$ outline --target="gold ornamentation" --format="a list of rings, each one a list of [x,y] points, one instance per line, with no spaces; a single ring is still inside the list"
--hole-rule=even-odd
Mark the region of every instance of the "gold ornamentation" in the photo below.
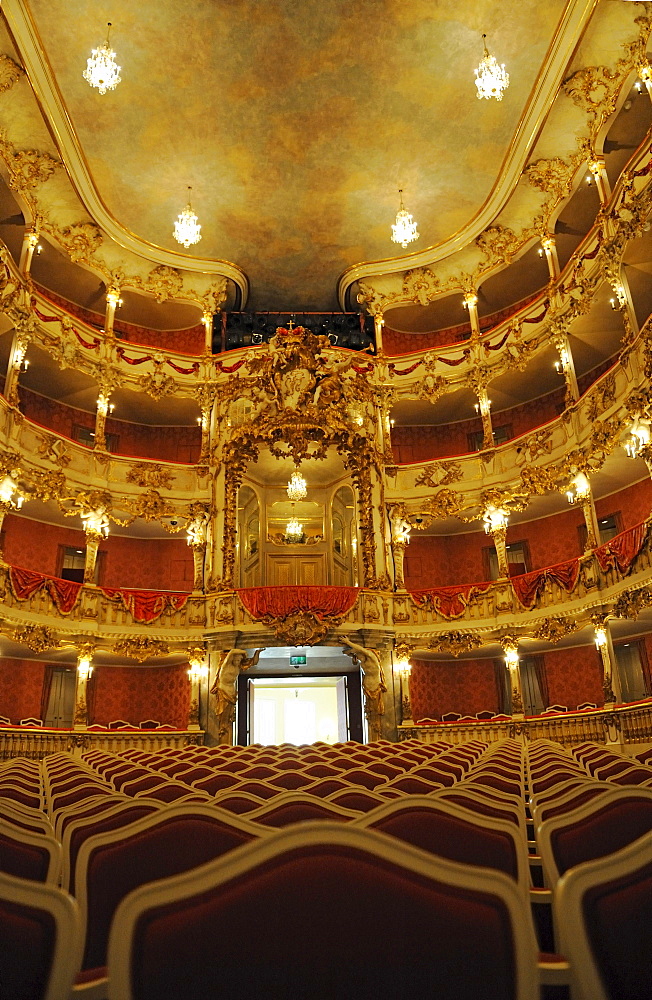
[[[498,224],[487,229],[476,238],[475,242],[484,255],[491,266],[510,263],[513,257],[523,244],[523,235],[518,235],[511,229]]]
[[[160,640],[151,639],[147,637],[134,637],[120,640],[113,645],[113,653],[135,659],[139,662],[143,662],[147,659],[153,657],[163,656],[170,652],[168,644]]]
[[[67,483],[63,472],[47,472],[34,470],[29,474],[29,490],[34,497],[45,502],[49,500],[58,500],[65,496],[67,489]]]
[[[524,174],[533,186],[547,195],[547,207],[549,211],[570,194],[576,166],[572,163],[568,163],[561,158],[557,157],[550,159],[541,159],[525,168]]]
[[[652,606],[652,589],[646,586],[636,590],[625,590],[616,601],[613,608],[613,616],[621,618],[636,619],[642,610]]]
[[[168,501],[163,499],[158,491],[151,488],[136,499],[125,501],[125,506],[133,515],[127,523],[139,518],[148,522],[155,521],[162,521],[176,515],[175,507]]]
[[[552,643],[556,643],[567,636],[577,631],[581,627],[576,621],[559,617],[551,617],[543,620],[534,633],[534,637]]]
[[[512,712],[515,714],[523,714],[524,708],[521,693],[515,685],[512,689]]]
[[[0,54],[0,94],[4,93],[12,88],[24,74],[23,69],[19,66],[6,54]]]
[[[589,398],[589,403],[587,411],[587,418],[590,422],[594,422],[603,412],[611,407],[615,402],[615,398],[616,380],[615,375],[612,371],[606,378],[602,379],[599,383],[591,392]]]
[[[462,466],[459,462],[451,460],[443,460],[438,462],[426,465],[423,471],[415,481],[415,486],[423,485],[434,489],[438,486],[445,486],[460,481],[463,476]]]
[[[60,437],[53,434],[37,433],[36,437],[39,442],[37,449],[37,454],[57,464],[60,468],[64,468],[70,464],[71,456],[65,444]]]
[[[429,268],[416,268],[405,273],[403,280],[403,298],[425,306],[434,300],[441,291],[440,282],[437,276]]]
[[[142,487],[155,487],[171,489],[175,477],[171,470],[159,464],[155,464],[148,462],[139,462],[132,466],[126,477],[126,481]]]
[[[71,260],[77,263],[89,263],[97,249],[102,245],[103,235],[98,226],[90,222],[80,222],[60,229],[47,227],[54,237],[68,253]]]
[[[331,630],[341,624],[342,618],[336,617],[320,619],[310,612],[296,611],[280,619],[269,616],[262,617],[262,621],[273,629],[276,638],[281,645],[296,646],[313,646],[319,644]]]
[[[445,633],[429,642],[428,648],[434,650],[444,653],[449,653],[455,657],[479,648],[483,645],[483,641],[474,632],[465,632],[454,630],[448,633]]]
[[[9,187],[22,193],[28,195],[40,185],[46,182],[62,164],[55,159],[47,153],[36,150],[17,150],[9,140],[4,132],[0,131],[0,152],[9,170]]]
[[[423,378],[419,384],[418,393],[418,398],[426,400],[434,404],[444,394],[452,390],[452,386],[443,376],[428,374]]]
[[[34,652],[40,653],[58,646],[58,637],[52,630],[45,626],[28,624],[20,628],[16,628],[13,632],[13,640],[20,645],[24,645]]]
[[[163,303],[169,299],[174,298],[180,295],[183,289],[183,279],[181,273],[177,270],[166,265],[159,265],[150,272],[144,282],[141,282],[142,287],[154,295],[157,303]]]

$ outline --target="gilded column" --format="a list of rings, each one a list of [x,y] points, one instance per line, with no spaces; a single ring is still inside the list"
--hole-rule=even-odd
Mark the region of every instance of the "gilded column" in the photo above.
[[[553,282],[560,276],[560,268],[555,238],[552,234],[547,234],[541,238],[541,245],[546,258],[550,278]]]
[[[609,200],[611,192],[604,158],[596,156],[588,162],[588,167],[591,177],[595,183],[600,201],[602,207],[606,206]]]
[[[413,726],[412,710],[410,696],[410,679],[412,666],[410,661],[413,654],[411,649],[406,644],[403,643],[396,645],[394,663],[394,671],[399,680],[400,704],[400,724],[407,726]]]
[[[483,449],[493,448],[495,443],[491,415],[491,401],[489,400],[486,387],[480,387],[478,390],[478,403],[475,410],[479,410],[481,416],[483,429]]]
[[[509,566],[507,558],[506,543],[506,533],[508,521],[508,515],[504,510],[497,508],[493,505],[489,505],[486,509],[484,515],[484,525],[486,533],[492,535],[497,556],[499,574],[499,578],[503,579],[509,577]]]
[[[86,643],[79,647],[76,671],[75,706],[73,728],[77,730],[87,729],[88,723],[87,686],[93,671],[92,658],[95,648],[93,643]]]
[[[520,661],[518,651],[518,638],[511,636],[505,636],[501,641],[505,656],[505,662],[508,670],[510,683],[512,710],[512,715],[516,718],[522,718],[524,713],[524,709],[520,671]]]
[[[205,339],[205,350],[206,354],[212,354],[212,344],[213,322],[213,316],[209,311],[205,311],[202,316],[202,323],[204,327]]]
[[[404,571],[404,565],[405,549],[410,539],[411,524],[406,517],[406,510],[401,504],[391,508],[390,514],[391,524],[391,541],[393,556],[395,588],[399,590],[405,590]]]
[[[25,276],[30,273],[32,261],[34,253],[37,249],[40,253],[39,240],[39,233],[36,227],[31,228],[26,229],[24,233],[19,264],[19,269]]]
[[[113,333],[115,313],[117,306],[123,304],[120,295],[120,289],[116,286],[110,286],[106,292],[105,326],[104,324],[105,333],[109,334]]]
[[[622,702],[622,689],[618,670],[618,666],[608,619],[606,615],[598,613],[592,616],[592,622],[594,626],[595,642],[601,656],[603,671],[603,690],[605,706],[610,706],[617,702]]]
[[[107,538],[109,533],[109,521],[105,507],[101,506],[93,510],[81,514],[84,529],[86,537],[86,549],[84,573],[84,584],[90,584],[94,582],[95,569],[99,545],[102,540]]]
[[[206,660],[206,652],[204,647],[192,647],[189,651],[189,667],[188,674],[191,686],[188,730],[197,731],[201,730],[200,719],[200,711],[201,689],[208,676],[208,666]]]
[[[474,341],[478,340],[480,336],[480,326],[477,306],[478,302],[478,297],[475,290],[467,290],[464,296],[464,305],[468,312],[471,328],[471,340]]]
[[[193,550],[194,574],[193,590],[201,592],[205,589],[205,566],[208,526],[210,518],[208,505],[200,502],[196,502],[190,506],[190,518],[187,527],[187,543]]]
[[[558,327],[551,339],[559,354],[559,361],[555,363],[557,371],[563,374],[566,387],[565,402],[566,408],[579,400],[579,390],[569,337],[563,328]]]
[[[379,355],[384,353],[382,331],[385,324],[382,312],[380,311],[374,313],[374,329],[376,348],[376,354]]]
[[[95,427],[94,448],[100,450],[106,450],[106,441],[105,426],[108,413],[114,411],[114,405],[109,402],[109,394],[101,391],[97,399]]]
[[[5,381],[4,392],[5,397],[11,406],[17,407],[19,403],[18,387],[20,372],[26,370],[29,363],[25,358],[27,348],[30,342],[30,333],[29,326],[24,324],[17,324],[13,335],[12,344]]]
[[[570,503],[580,502],[587,531],[587,537],[585,547],[585,551],[595,548],[599,543],[599,530],[595,506],[589,481],[585,474],[580,471],[572,480],[566,495]]]

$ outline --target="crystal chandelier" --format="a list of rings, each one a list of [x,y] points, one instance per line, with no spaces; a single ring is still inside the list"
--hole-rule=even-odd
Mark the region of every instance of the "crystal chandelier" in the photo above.
[[[193,213],[190,200],[191,187],[189,185],[188,190],[188,203],[186,207],[179,215],[177,220],[174,224],[174,238],[187,249],[192,245],[197,244],[201,239],[201,226],[198,222],[198,217]]]
[[[287,521],[286,531],[286,535],[289,540],[294,541],[300,540],[303,534],[303,525],[294,517]]]
[[[114,90],[121,81],[120,72],[121,67],[116,65],[115,61],[116,53],[110,48],[109,41],[111,22],[108,23],[107,41],[92,51],[92,55],[87,59],[87,67],[83,74],[83,78],[102,95],[108,90]]]
[[[298,468],[295,468],[291,478],[288,483],[287,488],[287,492],[288,498],[292,501],[304,500],[307,495],[307,484],[305,479],[300,474]]]
[[[495,57],[489,54],[485,40],[487,35],[483,33],[484,52],[482,61],[475,71],[477,92],[478,99],[491,99],[502,100],[503,92],[509,87],[509,76],[505,70],[504,64],[499,65]]]
[[[391,225],[392,233],[391,240],[405,248],[412,242],[419,238],[419,234],[417,230],[417,223],[413,221],[412,215],[405,210],[402,197],[402,189],[399,189],[400,201],[400,207],[396,217],[396,223]]]

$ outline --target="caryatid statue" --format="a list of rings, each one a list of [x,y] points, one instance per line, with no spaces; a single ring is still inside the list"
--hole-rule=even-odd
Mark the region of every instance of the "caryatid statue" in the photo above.
[[[257,649],[251,658],[247,655],[247,651],[239,648],[234,648],[224,652],[213,684],[209,693],[216,695],[217,701],[215,710],[218,721],[218,738],[221,744],[231,745],[233,741],[233,724],[235,717],[235,707],[237,699],[237,680],[240,673],[248,668],[257,664],[262,649]]]
[[[370,742],[381,738],[381,717],[385,711],[383,696],[387,689],[379,656],[375,650],[363,647],[355,643],[346,636],[341,639],[347,647],[341,651],[359,663],[363,676],[362,684],[365,697],[365,714],[368,722]]]

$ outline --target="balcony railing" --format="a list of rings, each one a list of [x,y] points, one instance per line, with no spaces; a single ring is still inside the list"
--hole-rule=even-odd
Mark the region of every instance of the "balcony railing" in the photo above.
[[[149,752],[155,752],[165,747],[180,748],[193,744],[202,745],[204,735],[203,731],[168,731],[160,733],[149,730],[120,730],[101,732],[94,732],[57,729],[0,726],[0,761],[16,757],[24,757],[34,760],[40,760],[47,755],[64,752],[80,753],[93,749],[116,753],[132,747]]]

